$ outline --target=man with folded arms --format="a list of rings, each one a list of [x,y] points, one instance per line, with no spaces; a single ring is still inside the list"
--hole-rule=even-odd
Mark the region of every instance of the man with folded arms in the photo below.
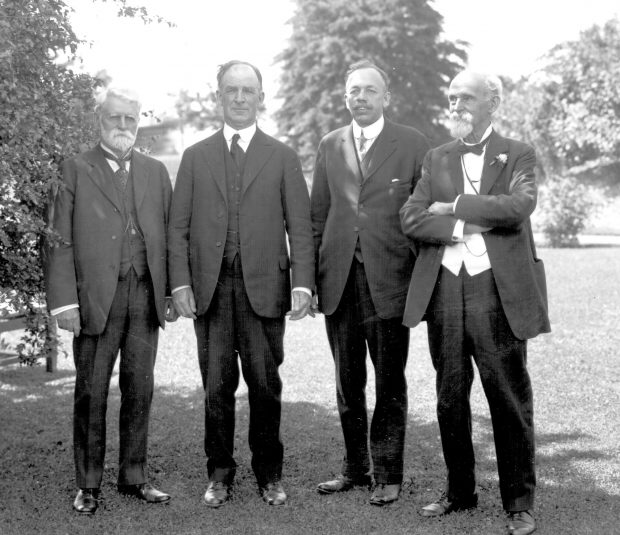
[[[414,328],[424,318],[427,322],[431,358],[436,371],[437,413],[447,474],[446,490],[441,497],[421,510],[422,516],[433,517],[477,506],[469,397],[474,375],[472,358],[476,363],[491,413],[503,507],[508,514],[508,534],[527,535],[537,528],[532,514],[535,485],[533,407],[532,390],[526,365],[527,339],[549,330],[544,273],[541,261],[536,259],[529,218],[536,205],[535,152],[525,143],[502,137],[493,130],[491,120],[501,101],[502,87],[498,77],[463,70],[449,86],[450,132],[456,140],[432,150],[426,155],[421,179],[401,211],[402,231],[417,242],[419,251],[410,286],[404,318],[404,324]]]

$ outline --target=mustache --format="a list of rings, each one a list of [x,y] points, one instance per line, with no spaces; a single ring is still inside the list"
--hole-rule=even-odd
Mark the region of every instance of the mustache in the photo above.
[[[462,123],[473,124],[473,116],[470,112],[464,111],[462,112],[451,112],[449,118],[450,121],[456,123]]]

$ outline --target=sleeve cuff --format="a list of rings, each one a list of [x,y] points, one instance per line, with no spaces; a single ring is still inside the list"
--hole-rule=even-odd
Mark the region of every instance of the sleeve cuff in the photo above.
[[[50,310],[50,315],[55,316],[65,311],[76,308],[79,308],[79,306],[76,302],[76,304],[72,304]]]
[[[177,292],[181,290],[186,288],[190,288],[192,286],[188,285],[184,285],[177,287],[173,289],[172,288],[171,295],[172,295]]]
[[[305,293],[312,297],[312,293],[310,289],[303,287],[294,287],[292,290],[293,292],[298,291],[304,292]]]
[[[461,219],[457,219],[457,221],[453,230],[452,235],[452,241],[455,242],[463,242],[464,228],[465,221]]]

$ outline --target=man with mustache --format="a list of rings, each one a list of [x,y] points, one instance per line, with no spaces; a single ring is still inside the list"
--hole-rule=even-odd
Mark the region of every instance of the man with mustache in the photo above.
[[[318,270],[318,304],[325,317],[327,333],[335,364],[338,406],[345,443],[345,455],[340,476],[318,484],[318,492],[324,494],[346,491],[357,485],[370,485],[371,464],[376,485],[370,499],[371,504],[381,506],[398,500],[403,476],[403,456],[407,409],[407,388],[405,373],[409,342],[409,330],[401,324],[406,295],[415,257],[410,242],[402,233],[398,213],[419,178],[423,158],[429,146],[424,136],[413,128],[396,124],[384,118],[384,109],[390,102],[387,74],[370,61],[364,60],[351,65],[346,77],[345,103],[353,118],[352,124],[329,133],[321,141],[316,159],[311,196],[312,221]],[[368,425],[365,394],[367,349],[375,369],[376,403],[370,427],[370,452],[368,445]]]
[[[228,501],[237,466],[234,456],[235,393],[239,383],[239,364],[247,385],[250,411],[249,443],[252,454],[251,464],[264,502],[271,506],[285,505],[287,497],[281,482],[283,451],[280,429],[282,383],[278,371],[284,357],[283,342],[286,315],[292,320],[300,319],[310,312],[311,290],[314,286],[314,262],[308,192],[299,160],[294,151],[257,127],[257,112],[264,99],[261,73],[256,67],[244,61],[232,60],[219,67],[217,100],[223,112],[224,126],[213,135],[188,148],[183,155],[173,195],[169,229],[169,261],[172,293],[175,306],[181,315],[194,320],[199,362],[205,394],[205,448],[209,481],[203,500],[208,507],[218,508]]]
[[[66,161],[63,166],[63,184],[55,194],[52,207],[52,224],[61,241],[50,248],[46,275],[48,308],[60,327],[73,333],[73,353],[76,369],[74,409],[74,455],[78,492],[72,508],[80,514],[93,514],[97,509],[106,445],[106,414],[108,390],[117,355],[120,351],[119,385],[121,393],[118,491],[153,504],[167,502],[171,496],[152,487],[147,480],[147,438],[149,415],[154,386],[153,374],[160,326],[178,317],[167,296],[166,227],[172,190],[168,174],[163,164],[133,149],[140,115],[140,101],[133,91],[121,88],[109,88],[97,98],[96,115],[100,132],[100,141],[94,148]]]
[[[498,77],[463,70],[449,86],[450,132],[456,140],[432,150],[425,157],[421,180],[400,212],[403,231],[418,243],[419,252],[410,285],[403,322],[411,328],[426,319],[432,361],[436,370],[437,412],[444,457],[447,467],[447,484],[442,497],[420,510],[423,516],[433,517],[475,507],[477,502],[469,397],[473,378],[472,356],[476,363],[491,413],[503,507],[508,514],[508,534],[526,535],[537,529],[532,515],[535,485],[533,412],[532,390],[526,365],[527,339],[550,330],[547,312],[546,287],[542,262],[536,258],[529,217],[536,206],[535,155],[533,147],[501,136],[493,130],[492,117],[501,103],[502,87]]]

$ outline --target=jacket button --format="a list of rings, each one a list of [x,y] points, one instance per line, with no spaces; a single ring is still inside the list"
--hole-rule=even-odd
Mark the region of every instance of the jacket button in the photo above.
[[[114,234],[112,237],[112,240],[115,240],[116,238],[116,237]]]
[[[355,226],[354,229],[355,232],[358,232],[359,231],[359,227],[357,226]]]
[[[218,241],[217,243],[216,241],[216,246],[219,247],[221,247],[222,243],[223,242]]]

